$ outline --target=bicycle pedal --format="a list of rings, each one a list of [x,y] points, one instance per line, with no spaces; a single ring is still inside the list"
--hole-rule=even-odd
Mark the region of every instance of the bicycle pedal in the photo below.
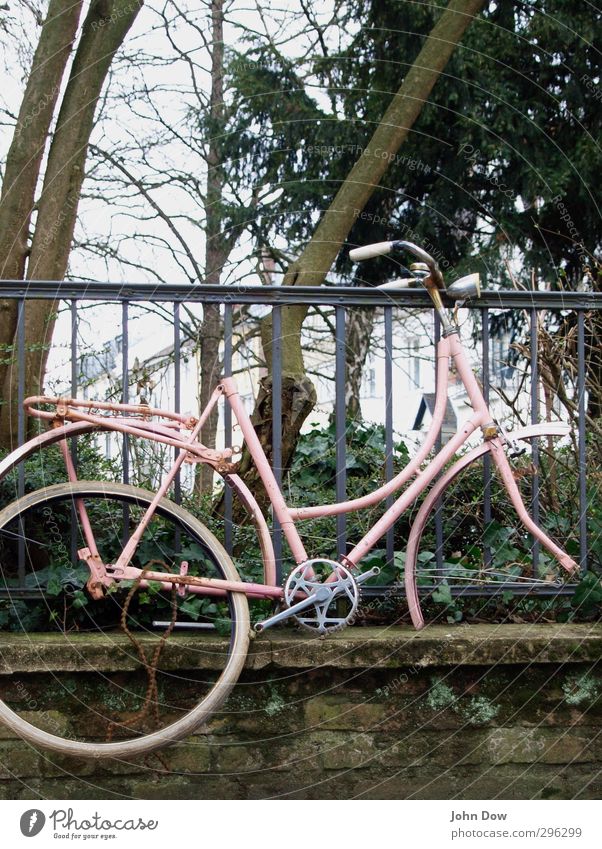
[[[176,621],[173,625],[173,629],[188,630],[210,630],[215,631],[216,629],[214,624],[210,623],[183,622]],[[152,625],[156,628],[166,629],[172,623],[165,621],[153,620]]]

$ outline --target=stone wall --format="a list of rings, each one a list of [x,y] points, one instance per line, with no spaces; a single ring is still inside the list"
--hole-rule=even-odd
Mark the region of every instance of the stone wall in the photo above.
[[[197,735],[144,761],[100,763],[62,758],[31,748],[0,726],[0,798],[100,799],[107,798],[468,798],[600,798],[602,787],[602,672],[599,667],[602,625],[433,626],[418,634],[404,628],[349,629],[322,642],[286,631],[268,633],[254,640],[245,672],[225,710]],[[51,730],[71,728],[74,718],[60,701],[60,690],[85,694],[86,705],[97,703],[104,714],[108,697],[89,670],[95,668],[108,678],[122,675],[142,693],[146,677],[134,671],[134,655],[120,636],[1,635],[0,642],[0,694]],[[182,704],[203,674],[198,657],[209,657],[212,638],[189,634],[172,638],[164,656],[165,668],[177,671],[170,697],[177,700],[181,678]]]

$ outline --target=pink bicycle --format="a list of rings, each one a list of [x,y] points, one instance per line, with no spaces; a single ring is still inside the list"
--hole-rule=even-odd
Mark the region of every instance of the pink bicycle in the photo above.
[[[448,486],[478,458],[489,455],[522,525],[572,575],[579,567],[532,519],[523,501],[510,462],[519,445],[536,437],[564,436],[570,431],[568,425],[545,423],[506,434],[494,420],[461,343],[457,327],[442,301],[442,291],[460,301],[479,295],[479,275],[468,275],[445,288],[440,270],[431,256],[411,242],[391,241],[352,250],[352,260],[409,252],[419,261],[410,266],[413,276],[380,287],[393,292],[400,287],[422,285],[428,290],[443,330],[437,349],[437,392],[432,422],[422,445],[410,463],[389,482],[364,496],[324,506],[288,506],[237,391],[235,380],[225,377],[216,388],[206,409],[196,418],[142,406],[40,396],[26,399],[27,413],[50,422],[50,429],[17,449],[0,464],[0,479],[39,450],[58,443],[66,466],[68,482],[40,487],[0,511],[0,534],[6,540],[20,540],[32,571],[47,568],[53,557],[72,563],[75,569],[87,568],[87,590],[93,599],[112,599],[120,585],[129,586],[128,605],[136,592],[160,592],[202,600],[201,612],[204,624],[218,628],[198,638],[199,667],[209,672],[179,683],[189,694],[189,710],[168,713],[167,724],[148,733],[135,732],[125,717],[133,712],[124,683],[112,732],[124,738],[103,742],[94,718],[77,718],[85,698],[75,693],[77,704],[71,730],[35,726],[31,717],[0,701],[0,718],[25,740],[61,753],[99,758],[122,758],[147,753],[190,735],[224,703],[242,671],[252,633],[247,599],[268,599],[278,604],[274,613],[254,625],[255,634],[291,618],[320,637],[351,623],[357,615],[361,585],[378,573],[378,568],[361,571],[362,560],[408,508],[431,486],[415,517],[408,540],[405,565],[405,587],[411,617],[416,629],[424,626],[417,581],[418,552],[426,523]],[[260,542],[264,574],[262,583],[241,580],[232,560],[215,536],[192,514],[166,496],[184,462],[206,463],[222,476],[250,513]],[[175,460],[155,493],[121,483],[79,479],[69,448],[71,439],[105,431],[157,442],[175,449]],[[198,441],[201,428],[220,398],[231,406],[296,564],[281,587],[277,583],[274,551],[270,530],[254,496],[236,471],[235,449],[209,450]],[[305,520],[356,511],[379,504],[399,490],[415,478],[347,554],[338,562],[306,550],[297,526]],[[423,466],[441,431],[447,396],[448,373],[452,362],[469,398],[473,413],[454,436]],[[483,443],[452,461],[472,434],[480,429]],[[155,685],[154,699],[165,701]],[[65,650],[72,646],[65,635]]]

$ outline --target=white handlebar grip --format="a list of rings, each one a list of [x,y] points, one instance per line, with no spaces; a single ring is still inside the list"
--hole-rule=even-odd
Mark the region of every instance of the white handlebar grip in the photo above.
[[[401,278],[376,286],[375,288],[386,291],[391,290],[395,291],[399,289],[412,288],[421,281],[415,278]]]
[[[349,251],[349,256],[352,261],[357,262],[369,259],[378,256],[387,254],[391,252],[393,244],[392,240],[363,246]]]

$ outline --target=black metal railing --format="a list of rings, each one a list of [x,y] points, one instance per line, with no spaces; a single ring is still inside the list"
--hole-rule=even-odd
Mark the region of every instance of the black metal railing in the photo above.
[[[347,498],[345,382],[346,311],[357,306],[383,310],[385,458],[384,473],[388,481],[393,475],[393,413],[395,401],[393,390],[394,312],[401,309],[433,311],[426,291],[408,290],[394,294],[373,289],[342,287],[281,287],[267,286],[229,287],[203,285],[193,286],[173,284],[26,281],[0,281],[0,297],[18,301],[16,344],[12,355],[18,372],[16,408],[18,440],[22,444],[27,431],[22,404],[25,392],[25,320],[27,305],[34,299],[59,300],[70,312],[70,378],[72,395],[78,395],[78,329],[82,304],[107,303],[121,304],[122,401],[128,403],[130,380],[130,313],[133,306],[146,302],[161,303],[171,312],[173,327],[173,394],[175,410],[179,412],[182,390],[181,357],[182,348],[181,315],[182,305],[211,303],[221,305],[224,332],[223,363],[225,375],[232,372],[233,353],[234,309],[242,305],[261,305],[272,310],[273,358],[273,464],[277,480],[282,481],[281,441],[282,437],[282,308],[292,304],[331,308],[334,313],[334,415],[336,466],[334,497],[338,501]],[[577,331],[576,402],[578,407],[577,440],[579,482],[578,557],[583,570],[587,567],[589,557],[586,443],[586,391],[585,315],[602,307],[602,294],[579,292],[487,291],[472,306],[480,315],[481,374],[487,399],[490,392],[490,326],[492,315],[502,311],[526,311],[529,326],[525,336],[530,347],[530,375],[531,421],[536,423],[539,413],[539,388],[537,322],[540,311],[575,315]],[[491,464],[486,456],[483,475],[483,516],[486,524],[492,515]],[[230,489],[225,490],[225,546],[232,550],[232,501]],[[336,541],[339,554],[347,549],[346,514],[336,518]],[[25,590],[25,562],[23,540],[19,548],[19,585],[10,591]],[[532,515],[538,520],[540,503],[537,474],[532,489]],[[466,584],[460,591],[470,594],[497,592],[499,588]],[[443,546],[443,524],[439,513],[436,518],[436,546],[438,559]],[[282,531],[276,524],[273,530],[278,563],[283,559]],[[387,560],[393,562],[395,543],[392,529],[385,539]],[[126,436],[123,454],[123,481],[131,479]],[[224,416],[225,443],[231,440],[233,423],[227,407]],[[17,479],[18,496],[25,492],[25,471],[21,463]],[[534,575],[538,571],[539,545],[532,545]],[[557,594],[559,590],[525,586],[525,590]],[[173,495],[178,502],[183,494],[179,478]],[[440,333],[434,313],[432,319],[434,342]],[[374,594],[390,591],[384,587],[373,587],[368,591]],[[538,464],[537,450],[534,446],[533,463]],[[571,592],[569,584],[561,591]]]

